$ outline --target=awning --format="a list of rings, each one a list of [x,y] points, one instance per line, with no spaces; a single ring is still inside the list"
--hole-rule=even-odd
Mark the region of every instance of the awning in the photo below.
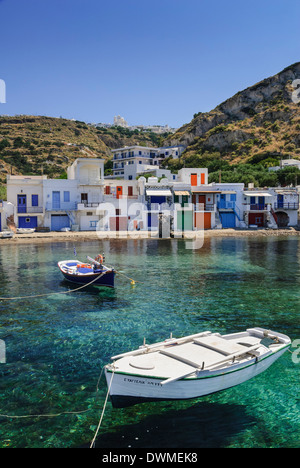
[[[172,192],[169,190],[146,190],[147,197],[148,196],[164,196],[169,197],[167,196],[172,196]]]
[[[178,196],[180,195],[184,196],[188,196],[191,194],[187,191],[174,191],[174,194]]]
[[[272,195],[267,192],[244,192],[244,195],[250,197],[272,197]]]

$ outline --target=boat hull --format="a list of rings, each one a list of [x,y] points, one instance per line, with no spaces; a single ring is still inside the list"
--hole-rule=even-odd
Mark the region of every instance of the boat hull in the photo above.
[[[99,286],[103,286],[107,287],[114,288],[114,280],[115,274],[112,270],[106,273],[102,276],[102,274],[101,273],[97,274],[90,274],[85,276],[73,275],[62,271],[62,273],[65,279],[70,282],[77,284],[81,284],[82,285],[92,283],[92,285]]]
[[[105,372],[108,388],[110,388],[110,395],[113,406],[118,408],[129,406],[147,401],[172,400],[192,399],[215,393],[243,383],[255,377],[270,367],[290,346],[287,346],[276,352],[272,352],[258,361],[255,357],[246,364],[238,364],[229,368],[228,371],[222,369],[222,372],[218,371],[203,371],[199,372],[198,377],[179,380],[165,385],[161,384],[165,379],[157,378],[145,377],[138,375],[121,373],[105,368]]]
[[[83,264],[75,260],[66,260],[58,263],[58,266],[62,274],[67,281],[76,284],[83,285],[87,285],[89,284],[97,286],[103,286],[107,287],[114,288],[115,271],[105,266],[100,266],[102,267],[95,270],[90,264]]]

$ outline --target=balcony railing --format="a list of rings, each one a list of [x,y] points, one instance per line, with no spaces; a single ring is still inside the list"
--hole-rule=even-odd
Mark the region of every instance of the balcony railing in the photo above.
[[[213,204],[197,203],[193,205],[195,206],[194,207],[195,211],[210,212],[216,211],[215,210],[215,205]]]
[[[170,203],[164,203],[160,204],[158,203],[147,203],[147,207],[148,211],[170,211],[174,210],[174,204]]]
[[[24,206],[20,206],[16,208],[18,209],[17,210],[18,214],[31,213],[43,213],[43,207],[39,207],[35,206],[34,207]]]
[[[229,209],[234,210],[236,207],[236,202],[234,201],[224,201],[222,200],[217,203],[217,207],[219,210],[222,209]]]
[[[281,203],[279,202],[274,204],[274,208],[275,210],[279,209],[294,210],[298,210],[299,208],[299,202],[285,202]]]
[[[262,204],[246,204],[246,208],[244,208],[248,211],[269,211],[269,206],[271,206],[272,205]]]
[[[46,211],[69,211],[76,210],[77,208],[77,203],[75,202],[65,202],[55,203],[47,202],[45,207]]]

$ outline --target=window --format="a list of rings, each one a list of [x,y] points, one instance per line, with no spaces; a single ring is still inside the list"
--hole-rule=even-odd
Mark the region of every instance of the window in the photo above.
[[[38,195],[32,195],[32,207],[37,206],[38,206]]]
[[[68,191],[64,191],[64,202],[70,202],[70,192]]]

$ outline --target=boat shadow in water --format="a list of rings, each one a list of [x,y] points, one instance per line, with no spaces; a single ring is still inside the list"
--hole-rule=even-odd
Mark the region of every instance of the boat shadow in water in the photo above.
[[[80,285],[81,284],[72,283],[66,280],[62,280],[59,285],[61,287],[66,289],[67,290],[72,290],[75,292],[78,288],[82,287],[78,291],[78,293],[83,293],[85,292],[91,295],[99,296],[99,295],[104,297],[113,298],[115,297],[115,292],[116,292],[115,288],[110,288],[105,286],[97,285],[97,286],[92,284],[88,286]]]
[[[149,416],[136,424],[121,426],[117,431],[104,433],[98,437],[96,444],[96,448],[184,448],[224,448],[237,436],[258,423],[256,419],[246,411],[245,406],[236,404],[227,404],[203,402],[182,410],[172,410]]]

